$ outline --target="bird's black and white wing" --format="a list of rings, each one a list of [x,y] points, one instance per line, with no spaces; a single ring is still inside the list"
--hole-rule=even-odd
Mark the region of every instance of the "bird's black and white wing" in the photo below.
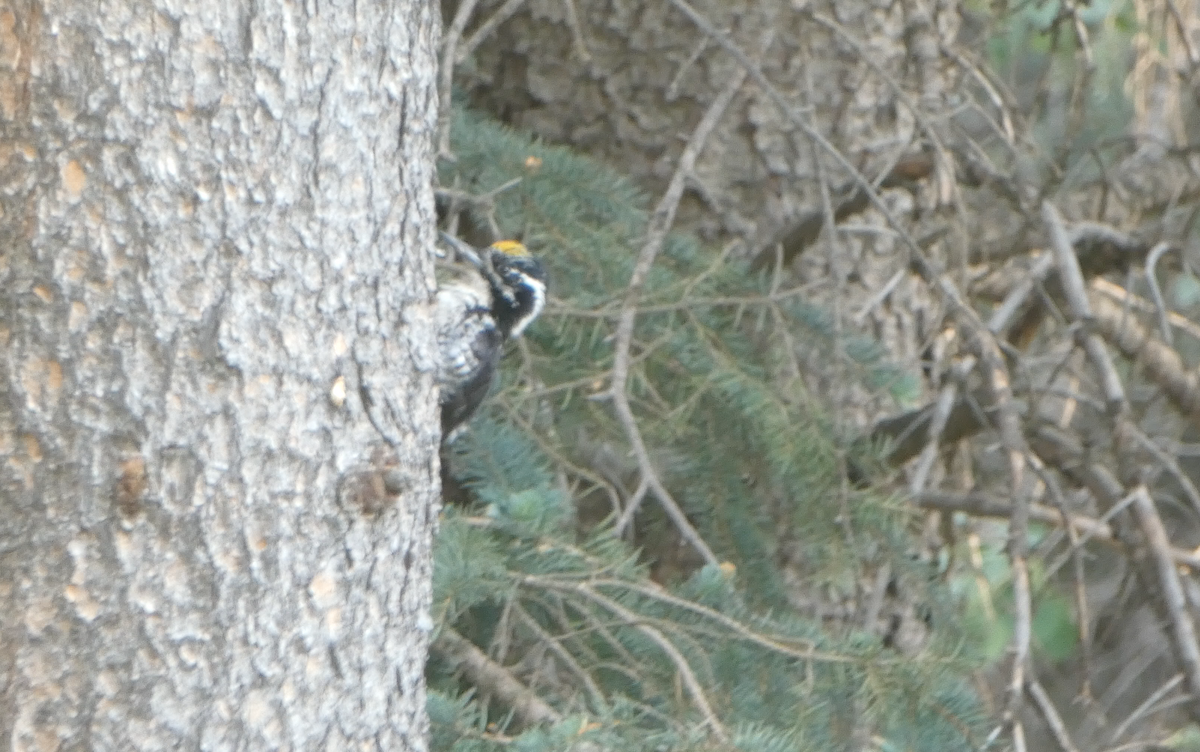
[[[439,351],[441,355],[438,377],[441,394],[441,419],[443,435],[447,435],[468,420],[487,394],[503,347],[503,335],[498,329],[491,310],[491,294],[481,279],[449,284],[438,291],[436,299],[436,322]]]

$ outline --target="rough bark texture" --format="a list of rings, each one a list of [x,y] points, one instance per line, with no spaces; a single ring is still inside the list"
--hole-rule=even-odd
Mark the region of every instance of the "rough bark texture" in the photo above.
[[[0,1],[0,604],[0,745],[13,749],[425,749],[423,669],[427,644],[431,537],[436,515],[438,442],[430,323],[433,223],[431,140],[436,121],[435,50],[440,20],[430,3],[140,1]]]

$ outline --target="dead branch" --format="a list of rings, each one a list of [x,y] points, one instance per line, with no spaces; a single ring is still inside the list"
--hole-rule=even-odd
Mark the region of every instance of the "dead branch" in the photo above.
[[[438,91],[440,108],[437,139],[436,143],[438,156],[444,158],[453,158],[450,146],[450,130],[452,115],[452,85],[457,46],[474,10],[478,0],[463,0],[457,9],[450,25],[446,28],[442,42],[442,55]]]
[[[1162,521],[1146,487],[1142,485],[1135,489],[1134,514],[1145,538],[1157,574],[1162,596],[1169,618],[1173,640],[1186,680],[1187,690],[1194,696],[1200,696],[1200,647],[1179,574],[1171,557],[1169,539]],[[1198,714],[1194,709],[1193,718]]]
[[[1031,679],[1027,685],[1027,691],[1049,727],[1058,745],[1063,752],[1078,752],[1078,748],[1073,744],[1066,726],[1048,694],[1039,682],[1035,679]]]
[[[1086,328],[1082,333],[1084,349],[1100,377],[1102,388],[1110,409],[1114,414],[1126,404],[1124,389],[1114,364],[1099,336],[1087,330],[1092,315],[1083,275],[1069,235],[1055,207],[1049,202],[1044,202],[1042,208],[1043,219],[1049,232],[1064,294],[1076,318]]]
[[[1120,303],[1125,308],[1148,314],[1155,313],[1156,305],[1135,294],[1131,293],[1123,287],[1099,276],[1089,282],[1089,289]],[[1167,311],[1166,318],[1169,325],[1195,339],[1200,340],[1200,325],[1173,311]]]
[[[1143,542],[1136,542],[1137,533],[1117,527],[1118,539],[1127,541],[1127,545],[1147,547],[1151,566],[1135,566],[1142,585],[1151,596],[1151,602],[1171,628],[1171,642],[1174,653],[1188,679],[1188,693],[1199,697],[1194,682],[1200,681],[1200,651],[1169,541],[1156,508],[1144,486],[1140,484],[1128,495]],[[1040,425],[1031,438],[1031,447],[1049,464],[1065,475],[1086,486],[1104,509],[1113,509],[1126,494],[1121,483],[1109,469],[1086,459],[1086,451],[1076,438],[1054,427]],[[1193,718],[1200,717],[1200,706],[1193,705],[1188,711]]]
[[[516,13],[527,0],[507,0],[507,2],[485,21],[480,26],[459,48],[454,59],[455,64],[464,62],[485,39],[493,33],[498,26]]]
[[[670,228],[687,182],[706,141],[745,80],[746,71],[739,69],[709,106],[685,147],[676,170],[665,193],[655,208],[647,232],[647,239],[640,253],[631,278],[616,330],[611,395],[617,415],[630,441],[644,479],[680,533],[709,564],[718,564],[717,558],[688,520],[684,513],[660,479],[643,441],[630,405],[627,392],[634,324],[642,288]],[[633,512],[626,510],[621,519],[631,519]],[[763,40],[763,50],[770,46],[770,37]]]
[[[543,645],[558,658],[585,688],[595,707],[602,711],[608,709],[608,703],[603,693],[587,671],[583,668],[571,653],[565,649],[558,638],[546,631],[524,607],[517,605],[516,612],[523,625],[532,632],[542,646]]]
[[[1108,298],[1094,295],[1090,299],[1097,328],[1104,338],[1118,348],[1124,356],[1141,364],[1145,376],[1159,386],[1173,405],[1194,422],[1200,422],[1200,377],[1185,367],[1179,353],[1158,339],[1148,330],[1123,311],[1121,307]]]
[[[927,509],[948,512],[958,511],[976,517],[1005,519],[1011,516],[1011,502],[983,493],[965,493],[961,494],[933,491],[925,491],[912,497],[918,506]],[[1108,521],[1070,512],[1065,521],[1061,512],[1055,508],[1040,504],[1030,504],[1030,521],[1057,526],[1068,524],[1081,536],[1077,545],[1082,545],[1092,540],[1120,548],[1124,548]],[[1197,553],[1172,546],[1169,550],[1171,559],[1178,565],[1200,572],[1200,557]]]

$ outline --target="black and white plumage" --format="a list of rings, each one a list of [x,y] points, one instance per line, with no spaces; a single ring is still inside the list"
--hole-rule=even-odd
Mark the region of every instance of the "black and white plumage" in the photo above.
[[[496,371],[506,339],[518,337],[543,309],[546,298],[547,278],[543,265],[516,241],[500,241],[479,253],[444,232],[443,237],[473,268],[462,278],[441,287],[436,296],[436,324],[440,359],[439,378],[442,433],[446,438],[468,420],[486,396]]]

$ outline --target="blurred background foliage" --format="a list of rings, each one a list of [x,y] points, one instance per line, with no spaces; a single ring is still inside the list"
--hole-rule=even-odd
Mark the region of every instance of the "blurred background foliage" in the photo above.
[[[980,316],[991,316],[1004,296],[977,291],[1046,247],[1038,206],[1051,198],[1071,216],[1119,229],[1145,250],[1159,238],[1179,251],[1162,271],[1171,312],[1194,319],[1200,299],[1193,261],[1198,203],[1191,140],[1196,134],[1193,39],[1200,13],[1192,2],[978,2],[940,6],[957,24],[937,53],[950,74],[939,111],[928,104],[929,71],[860,59],[879,29],[855,26],[849,5],[793,4],[804,23],[862,32],[825,77],[774,64],[836,146],[873,179],[880,201],[855,203],[834,160],[797,161],[797,179],[758,173],[746,182],[783,195],[738,202],[737,137],[774,154],[760,100],[746,105],[746,122],[713,136],[732,200],[706,182],[688,195],[638,298],[627,393],[654,469],[718,561],[706,561],[657,502],[611,402],[615,330],[664,174],[658,155],[678,153],[693,122],[674,119],[687,66],[720,55],[717,40],[695,41],[660,102],[622,89],[632,125],[559,128],[602,74],[604,46],[629,45],[627,69],[649,90],[667,42],[598,25],[594,3],[482,2],[483,23],[467,26],[447,158],[440,162],[440,212],[448,229],[480,246],[501,237],[519,237],[551,270],[551,302],[543,316],[507,353],[500,381],[468,432],[446,450],[454,501],[443,517],[435,569],[435,643],[428,670],[435,749],[822,749],[939,750],[1019,748],[1006,692],[1018,615],[1007,520],[921,507],[908,470],[888,466],[894,443],[870,433],[870,421],[932,403],[945,385],[963,332],[915,283],[898,225],[956,276]],[[1033,747],[1138,749],[1133,731],[1174,749],[1195,749],[1195,724],[1176,709],[1196,700],[1155,693],[1178,669],[1132,571],[1111,543],[1081,542],[1044,517],[1029,527],[1032,668],[1050,695],[1021,709]],[[1104,399],[1074,354],[1069,310],[1046,283],[1036,326],[1005,341],[1018,397],[1040,407],[1078,400],[1088,447],[1112,428],[1090,408]],[[996,433],[985,430],[942,452],[932,484],[1009,497]],[[1136,360],[1119,363],[1141,425],[1169,453],[1188,441],[1189,430]],[[871,127],[840,128],[827,112],[857,106],[821,99],[826,78],[864,100],[869,79],[896,96],[888,104],[864,102]],[[1084,270],[1147,299],[1153,291],[1138,259]],[[935,166],[908,183],[895,178],[906,158],[876,159],[886,148],[911,148]],[[1098,517],[1104,513],[1075,484],[1055,508]],[[780,208],[784,230],[744,227],[787,204],[792,189],[808,214]],[[1200,358],[1200,338],[1178,335],[1172,344],[1190,366]],[[1168,518],[1181,546],[1199,529],[1189,513]],[[665,136],[648,147],[636,139],[649,111]],[[563,71],[564,85],[535,70],[540,48]],[[788,38],[782,21],[776,39],[804,50],[820,43]],[[773,243],[782,249],[776,264],[755,263]],[[755,17],[730,5],[731,29]],[[1067,719],[1062,732],[1050,727],[1054,703]],[[895,269],[889,304],[875,296]],[[903,117],[919,93],[929,111]],[[930,154],[954,164],[947,179]],[[913,19],[923,3],[900,3]]]
[[[460,231],[519,238],[548,264],[552,304],[507,357],[500,385],[448,456],[454,478],[469,491],[470,505],[446,510],[435,559],[435,617],[439,627],[526,658],[513,672],[561,708],[560,733],[539,728],[507,739],[514,720],[435,656],[430,666],[431,711],[442,748],[471,749],[516,743],[531,749],[556,749],[567,739],[621,749],[688,748],[705,719],[676,675],[686,664],[737,746],[748,749],[824,749],[867,718],[900,749],[957,749],[981,733],[978,708],[961,677],[980,656],[949,627],[918,661],[887,652],[880,641],[855,630],[823,631],[819,620],[797,618],[777,562],[786,550],[801,550],[811,577],[849,601],[860,569],[888,569],[926,588],[930,570],[907,557],[911,511],[894,499],[847,487],[838,468],[844,453],[819,401],[807,393],[786,350],[795,339],[853,364],[852,376],[904,403],[916,399],[916,376],[890,364],[879,346],[863,336],[835,339],[829,316],[794,291],[772,292],[768,278],[682,234],[672,234],[645,288],[637,321],[631,398],[664,479],[708,544],[723,555],[721,567],[705,566],[651,502],[644,503],[629,536],[615,536],[616,498],[628,498],[637,472],[604,392],[612,365],[612,330],[646,220],[645,199],[619,176],[563,148],[546,146],[460,109],[451,132],[456,161],[443,163],[442,185],[481,196],[509,184],[489,202],[463,205]],[[929,612],[950,605],[929,588]]]

